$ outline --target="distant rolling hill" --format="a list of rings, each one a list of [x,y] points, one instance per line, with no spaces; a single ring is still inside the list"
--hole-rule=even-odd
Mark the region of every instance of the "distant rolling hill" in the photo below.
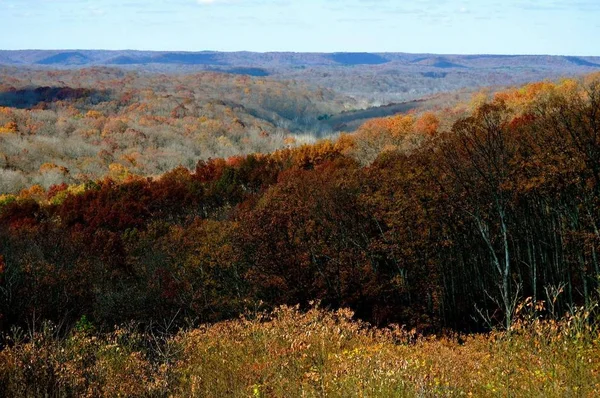
[[[531,55],[497,55],[491,54],[457,55],[352,52],[320,53],[270,52],[266,53],[201,51],[195,52],[75,50],[22,50],[18,51],[0,51],[0,65],[39,68],[66,69],[88,67],[117,67],[122,69],[166,73],[186,73],[202,71],[209,71],[269,78],[277,80],[297,80],[316,87],[325,87],[364,101],[366,105],[378,105],[412,100],[439,93],[490,86],[506,86],[532,81],[584,74],[600,69],[600,57]]]
[[[144,51],[122,50],[118,51],[98,50],[24,50],[14,51],[0,50],[0,64],[71,66],[128,65],[160,64],[169,65],[230,66],[256,66],[277,68],[288,67],[380,65],[392,63],[432,66],[442,68],[474,68],[489,67],[490,61],[497,67],[531,66],[548,67],[567,66],[600,68],[600,57],[553,56],[539,55],[495,55],[491,54],[457,55],[352,52],[322,53],[269,52],[265,53],[241,52],[218,52],[210,51],[190,52]]]
[[[80,52],[62,52],[57,54],[56,54],[40,60],[36,62],[36,64],[43,65],[85,65],[90,63],[91,59],[85,55]]]
[[[600,64],[599,63],[591,62],[585,59],[583,59],[579,57],[566,56],[565,59],[579,66],[583,66],[596,68],[600,68]]]

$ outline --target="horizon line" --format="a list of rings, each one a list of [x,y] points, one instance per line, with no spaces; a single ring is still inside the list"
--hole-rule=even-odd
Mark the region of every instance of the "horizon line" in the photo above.
[[[582,57],[600,57],[600,55],[580,54],[561,54],[539,53],[460,53],[428,52],[383,51],[361,51],[357,50],[349,51],[304,51],[282,50],[257,51],[251,50],[154,50],[150,50],[126,48],[122,49],[86,48],[54,48],[50,49],[36,48],[24,48],[22,49],[0,49],[0,51],[5,52],[50,51],[91,51],[114,52],[122,52],[126,51],[135,52],[176,53],[213,53],[232,54],[239,53],[262,54],[396,54],[419,55],[467,56],[481,55],[486,56],[536,56],[559,57],[573,56]]]

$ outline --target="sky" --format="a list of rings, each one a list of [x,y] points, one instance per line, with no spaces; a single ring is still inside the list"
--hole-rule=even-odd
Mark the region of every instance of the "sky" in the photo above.
[[[357,52],[361,51],[460,54],[509,54],[600,55],[600,0],[306,0],[0,0],[0,18],[3,30],[0,34],[0,49],[118,49],[200,51],[204,50],[235,51]]]

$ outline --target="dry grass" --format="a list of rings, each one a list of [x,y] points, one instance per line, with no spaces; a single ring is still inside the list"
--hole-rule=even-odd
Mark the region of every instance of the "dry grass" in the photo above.
[[[600,355],[598,330],[589,322],[591,313],[579,309],[562,321],[544,321],[531,315],[516,323],[510,333],[502,332],[466,336],[421,338],[400,328],[374,329],[353,320],[351,311],[328,312],[316,308],[304,313],[289,307],[281,307],[273,313],[201,327],[166,339],[133,333],[122,329],[101,338],[79,331],[67,339],[54,339],[51,327],[47,328],[30,341],[18,340],[0,352],[0,392],[7,396],[63,396],[266,397],[405,397],[464,396],[489,397],[501,396],[533,397],[596,396],[600,391]]]

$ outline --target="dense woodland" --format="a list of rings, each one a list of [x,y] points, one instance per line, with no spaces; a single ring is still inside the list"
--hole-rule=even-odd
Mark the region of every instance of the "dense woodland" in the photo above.
[[[579,79],[537,83],[495,94],[492,98],[477,95],[469,105],[444,112],[402,115],[367,122],[357,133],[271,153],[199,161],[192,170],[180,166],[156,178],[126,174],[72,185],[34,186],[18,194],[0,196],[0,325],[4,331],[16,326],[32,330],[48,319],[65,332],[83,317],[99,330],[110,330],[114,325],[134,321],[141,329],[152,330],[165,321],[180,327],[238,317],[242,312],[291,304],[306,308],[318,300],[324,308],[351,308],[359,318],[380,326],[398,322],[428,333],[444,329],[479,330],[494,326],[510,327],[518,303],[526,297],[548,301],[547,313],[559,315],[590,302],[598,285],[600,232],[600,76]]]

